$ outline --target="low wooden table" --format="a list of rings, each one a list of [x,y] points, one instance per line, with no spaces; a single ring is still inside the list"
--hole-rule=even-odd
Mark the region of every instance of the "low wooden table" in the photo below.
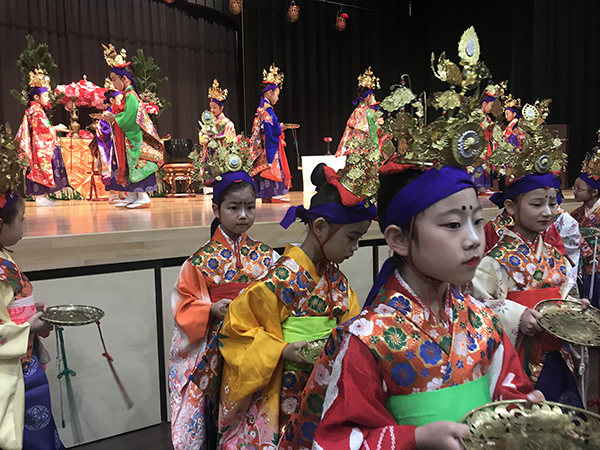
[[[191,186],[193,182],[191,175],[193,167],[193,163],[168,163],[163,166],[163,170],[165,171],[165,175],[163,181],[167,187],[167,197],[195,197],[195,194],[191,190]],[[177,190],[177,181],[183,182],[184,186],[184,192],[178,193]]]

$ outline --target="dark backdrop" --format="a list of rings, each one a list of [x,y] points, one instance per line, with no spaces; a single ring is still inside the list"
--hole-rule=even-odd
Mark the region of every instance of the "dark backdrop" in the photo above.
[[[146,57],[151,56],[170,80],[160,89],[160,96],[173,103],[157,121],[159,135],[171,134],[175,137],[197,138],[197,121],[203,109],[208,109],[207,89],[217,77],[222,85],[230,90],[227,112],[236,123],[240,123],[242,115],[241,72],[239,64],[237,23],[230,15],[226,15],[179,0],[170,5],[161,0],[1,0],[0,8],[0,120],[10,122],[16,132],[25,108],[10,95],[9,90],[19,87],[20,75],[15,61],[26,46],[25,36],[31,33],[38,43],[47,43],[59,69],[53,74],[60,85],[79,80],[85,74],[92,83],[103,86],[109,72],[103,56],[102,44],[112,43],[117,50],[126,48],[129,60],[139,48],[143,49]],[[68,125],[68,118],[62,106],[57,106],[54,123],[60,121]],[[87,115],[81,114],[82,125],[92,122]]]
[[[438,56],[443,50],[451,60],[458,62],[457,43],[463,31],[473,24],[479,36],[482,50],[481,57],[489,67],[496,81],[509,80],[509,91],[526,102],[533,102],[537,98],[553,97],[548,123],[567,123],[570,128],[570,178],[571,184],[580,172],[581,161],[594,142],[600,123],[600,113],[596,106],[599,90],[597,79],[600,66],[600,29],[597,25],[600,15],[600,2],[589,0],[521,0],[517,1],[429,0],[412,0],[412,17],[408,16],[409,0],[348,0],[344,2],[387,12],[382,14],[345,8],[350,17],[345,32],[334,30],[335,15],[340,6],[309,0],[299,0],[301,18],[296,24],[289,24],[284,17],[290,2],[281,0],[246,0],[244,9],[246,86],[248,126],[256,104],[261,71],[274,60],[287,76],[276,111],[282,121],[297,122],[302,125],[298,134],[302,154],[321,154],[326,152],[323,136],[333,137],[332,147],[337,146],[352,108],[358,76],[369,64],[381,79],[382,90],[376,96],[381,100],[389,91],[389,86],[399,82],[401,73],[410,73],[415,94],[424,90],[429,93],[446,88],[445,84],[434,78],[429,67],[431,51]],[[295,173],[295,157],[288,138],[288,156]],[[301,189],[301,179],[295,176],[294,188]]]

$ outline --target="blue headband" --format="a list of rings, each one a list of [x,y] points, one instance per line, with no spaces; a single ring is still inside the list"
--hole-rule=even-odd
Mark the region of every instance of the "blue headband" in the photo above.
[[[321,217],[329,223],[344,224],[356,223],[368,220],[374,220],[377,216],[377,212],[376,207],[372,204],[367,207],[364,202],[360,202],[351,208],[337,203],[326,203],[318,205],[307,210],[302,205],[290,207],[280,224],[283,228],[288,229],[290,225],[294,222],[296,218],[300,218],[305,221],[314,220]]]
[[[585,172],[581,174],[579,178],[580,178],[593,189],[596,189],[600,191],[600,179],[595,179]]]
[[[453,166],[444,166],[440,169],[432,168],[402,189],[392,200],[386,209],[386,220],[385,224],[380,223],[382,232],[390,225],[404,226],[415,216],[430,206],[456,193],[468,188],[476,189],[469,174],[463,169]],[[371,304],[383,286],[397,268],[393,258],[389,258],[382,267],[362,309]]]
[[[517,119],[521,119],[523,117],[520,111],[515,107],[507,107],[506,109],[511,111],[515,113]]]
[[[489,102],[493,102],[497,99],[495,97],[489,96],[487,95],[483,97],[480,103],[481,104]]]
[[[213,197],[212,199],[213,203],[217,203],[217,200],[219,196],[223,191],[226,188],[231,184],[237,182],[246,181],[250,183],[254,186],[254,182],[251,176],[247,172],[243,171],[239,171],[235,172],[228,172],[221,175],[222,180],[214,180],[212,185],[213,189]]]
[[[212,98],[211,97],[210,102],[212,102],[222,107],[223,105],[224,107],[224,101],[221,101],[214,98]]]
[[[490,197],[490,201],[500,208],[503,208],[505,200],[512,199],[521,194],[541,188],[553,187],[560,190],[560,180],[550,172],[545,174],[529,174],[519,179],[505,188],[504,192],[498,192]]]
[[[368,96],[374,93],[372,89],[369,89],[359,96],[352,102],[355,106],[362,101]]]
[[[112,72],[120,76],[123,76],[127,78],[131,81],[131,84],[138,95],[140,95],[136,84],[132,75],[127,71],[123,68],[115,67],[111,67],[109,72]]]
[[[110,104],[110,99],[113,98],[117,97],[117,96],[122,94],[122,92],[120,91],[112,90],[108,90],[106,94],[105,95],[105,99],[104,103],[106,104]]]
[[[390,225],[394,224],[400,227],[409,223],[412,218],[430,206],[445,198],[466,188],[477,189],[466,170],[453,166],[444,166],[439,169],[431,168],[400,191],[392,200],[386,210],[386,222],[380,224],[382,232]]]
[[[10,189],[8,190],[7,190],[5,194],[1,194],[0,197],[4,197],[5,202],[3,206],[0,206],[0,210],[7,208],[13,204],[19,199],[19,195],[14,191]]]
[[[266,100],[264,96],[265,93],[272,90],[279,88],[279,85],[273,83],[271,84],[267,84],[263,89],[261,92],[261,95],[259,103],[259,107],[263,106]]]
[[[44,92],[48,92],[48,89],[45,87],[35,87],[29,92],[28,99],[30,105],[33,100],[35,95],[38,95]]]

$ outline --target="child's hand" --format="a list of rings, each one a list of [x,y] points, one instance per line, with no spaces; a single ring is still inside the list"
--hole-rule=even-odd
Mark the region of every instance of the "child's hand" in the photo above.
[[[299,349],[309,346],[307,341],[297,341],[299,342],[290,343],[286,346],[282,353],[282,357],[285,361],[289,361],[298,364],[309,365],[306,361],[299,356]]]
[[[545,397],[543,393],[538,390],[534,390],[527,394],[527,400],[532,403],[536,404],[537,403],[541,403],[545,401]]]
[[[48,310],[49,306],[47,303],[43,302],[37,302],[35,303],[36,311],[39,312],[45,312]]]
[[[520,326],[520,332],[528,336],[534,336],[539,332],[543,331],[542,327],[539,325],[537,320],[542,318],[542,315],[538,311],[531,309],[527,309],[521,317]]]
[[[590,301],[587,299],[584,298],[579,300],[580,304],[581,303],[582,310],[585,310],[591,306]]]
[[[46,322],[42,321],[40,317],[43,313],[43,311],[38,311],[27,321],[30,325],[30,333],[32,334],[41,335],[49,333],[53,329],[52,325]]]
[[[223,320],[227,311],[227,308],[232,301],[231,299],[221,299],[211,305],[210,310],[210,314],[215,317],[219,320]]]
[[[469,438],[471,435],[468,425],[445,421],[439,421],[416,428],[415,435],[416,448],[419,450],[460,450],[463,448],[458,438]]]

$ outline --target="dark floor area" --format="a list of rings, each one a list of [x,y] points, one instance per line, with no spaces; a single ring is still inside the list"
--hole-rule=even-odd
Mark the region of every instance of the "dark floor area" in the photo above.
[[[161,423],[161,424],[124,434],[87,444],[75,447],[78,450],[172,450],[170,427],[170,423]]]

